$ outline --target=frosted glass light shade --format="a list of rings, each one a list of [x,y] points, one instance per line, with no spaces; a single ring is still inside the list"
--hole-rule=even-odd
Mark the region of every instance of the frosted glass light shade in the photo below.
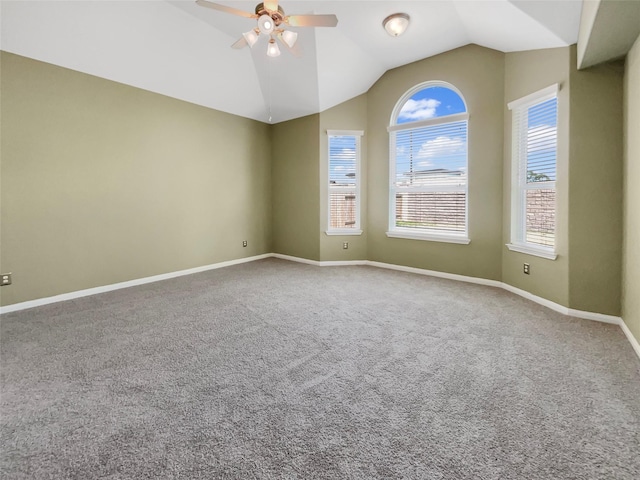
[[[410,17],[406,14],[402,13],[398,13],[389,16],[384,19],[383,25],[388,34],[395,37],[399,36],[404,33],[409,24]]]
[[[276,57],[280,55],[280,50],[274,39],[270,39],[267,50],[267,55],[271,57]]]
[[[244,37],[249,47],[253,47],[253,45],[257,42],[258,38],[258,34],[253,30],[248,31],[250,32],[243,33],[243,37]]]
[[[294,32],[287,30],[283,32],[282,33],[282,40],[290,47],[288,48],[293,48],[294,44],[296,43],[297,37],[298,36],[297,32]]]

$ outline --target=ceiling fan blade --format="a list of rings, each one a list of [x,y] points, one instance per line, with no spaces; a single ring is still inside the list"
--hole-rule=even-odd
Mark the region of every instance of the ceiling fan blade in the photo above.
[[[334,27],[337,25],[338,21],[337,17],[332,14],[321,14],[319,15],[292,15],[285,17],[284,22],[291,26],[298,27]]]
[[[231,14],[248,18],[257,18],[257,15],[253,13],[247,12],[237,9],[214,3],[204,0],[196,0],[196,3],[200,6],[220,11]]]
[[[276,0],[265,0],[263,3],[265,9],[266,9],[272,12],[277,12],[278,10],[278,1]]]
[[[244,36],[243,36],[231,46],[232,47],[230,48],[239,49],[243,48],[248,45],[248,43]]]

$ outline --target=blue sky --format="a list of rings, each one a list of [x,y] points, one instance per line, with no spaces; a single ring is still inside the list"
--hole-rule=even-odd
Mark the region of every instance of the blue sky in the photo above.
[[[403,106],[396,122],[400,124],[459,113],[465,112],[465,106],[460,96],[454,91],[445,87],[429,87],[416,92]]]
[[[557,126],[557,99],[554,98],[529,108],[527,122],[528,131],[527,152],[527,171],[540,175],[533,181],[556,180],[556,158]]]
[[[330,181],[335,182],[336,185],[354,184],[356,170],[355,159],[355,154],[356,144],[355,137],[351,136],[337,136],[331,138],[330,149]]]

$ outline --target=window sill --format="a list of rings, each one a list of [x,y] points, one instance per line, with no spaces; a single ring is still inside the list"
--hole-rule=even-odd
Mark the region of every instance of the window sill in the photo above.
[[[411,232],[393,231],[386,232],[387,237],[427,241],[431,241],[447,243],[462,244],[470,244],[470,239],[464,236],[458,235],[445,235]]]
[[[538,248],[528,245],[512,244],[506,244],[507,248],[511,251],[513,251],[539,257],[551,260],[557,260],[557,255],[552,249]]]
[[[352,229],[354,230],[331,230],[325,231],[325,234],[329,236],[358,236],[362,234],[363,232],[362,230],[358,230]]]

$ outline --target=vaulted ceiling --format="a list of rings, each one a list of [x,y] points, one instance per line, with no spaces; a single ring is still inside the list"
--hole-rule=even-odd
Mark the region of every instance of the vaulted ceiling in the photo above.
[[[255,27],[255,20],[200,7],[193,0],[75,1],[1,1],[2,30],[0,49],[256,120],[275,123],[322,111],[365,92],[387,70],[471,43],[506,52],[566,46],[577,42],[582,0],[489,0],[371,1],[280,0],[286,14],[333,13],[339,18],[336,28],[290,28],[298,33],[299,57],[284,50],[278,58],[266,56],[266,39],[262,39],[253,48],[233,49],[229,47],[245,32]],[[403,36],[392,38],[383,29],[381,21],[391,13],[406,12],[411,18],[411,24]],[[257,2],[237,1],[219,1],[225,5],[253,13]]]

